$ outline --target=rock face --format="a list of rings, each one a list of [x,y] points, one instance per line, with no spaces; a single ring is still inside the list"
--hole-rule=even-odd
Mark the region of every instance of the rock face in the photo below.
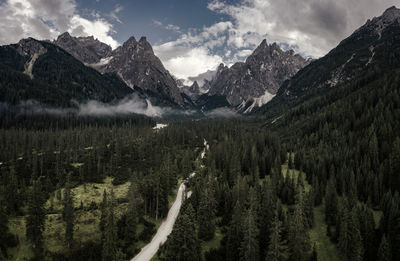
[[[275,43],[269,46],[265,39],[246,60],[245,62],[238,62],[229,68],[221,64],[218,68],[216,75],[210,83],[210,88],[209,95],[217,95],[226,96],[229,103],[233,106],[245,105],[247,103],[253,101],[258,98],[265,97],[273,97],[277,92],[282,83],[297,73],[302,68],[308,64],[307,60],[291,51],[284,51]],[[260,101],[268,102],[268,99],[260,99],[254,105],[260,106]]]
[[[62,48],[79,60],[102,73],[116,73],[130,88],[138,88],[162,99],[174,104],[181,105],[185,105],[185,99],[183,98],[175,80],[164,67],[159,58],[155,56],[152,47],[144,36],[138,41],[133,37],[129,38],[123,45],[114,50],[109,46],[91,37],[73,37],[67,33],[63,33],[54,43]]]
[[[183,86],[181,89],[182,91],[194,101],[196,101],[202,93],[202,91],[199,86],[199,85],[196,80],[191,86]]]
[[[113,49],[108,45],[99,41],[92,36],[88,37],[72,37],[67,31],[58,37],[53,43],[57,45],[67,51],[80,61],[87,64],[99,63],[101,59],[106,57],[110,55]]]
[[[175,80],[164,67],[159,58],[155,56],[152,47],[145,37],[142,37],[138,42],[134,37],[130,37],[124,44],[113,51],[106,62],[97,69],[101,72],[116,72],[131,88],[138,87],[142,89],[162,96],[162,98],[169,99],[176,104],[183,105],[184,101]]]

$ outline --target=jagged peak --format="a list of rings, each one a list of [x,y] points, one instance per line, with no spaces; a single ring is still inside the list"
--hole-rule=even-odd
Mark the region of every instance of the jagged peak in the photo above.
[[[140,42],[147,42],[147,40],[146,36],[142,36],[139,41]]]
[[[383,30],[392,24],[396,21],[400,23],[400,9],[399,9],[394,6],[393,6],[385,10],[385,11],[381,16],[373,18],[372,20],[368,20],[365,25],[356,30],[355,33],[357,33],[365,29],[370,29],[375,30],[380,39]]]
[[[68,31],[67,31],[63,33],[58,36],[58,38],[71,37],[72,37],[69,33]]]
[[[386,10],[385,11],[382,16],[385,17],[391,17],[393,16],[400,17],[400,9],[396,8],[396,6],[393,6],[391,7]]]
[[[125,41],[124,45],[138,44],[137,43],[137,42],[134,36],[132,36],[126,41]]]
[[[224,63],[220,63],[217,69],[217,71],[220,71],[224,69],[225,67]]]
[[[194,88],[199,88],[198,82],[196,81],[194,81],[191,87]]]
[[[27,37],[29,38],[24,38],[19,41],[18,44],[20,45],[33,44],[38,45],[42,45],[39,43],[41,42],[36,39],[32,37]]]

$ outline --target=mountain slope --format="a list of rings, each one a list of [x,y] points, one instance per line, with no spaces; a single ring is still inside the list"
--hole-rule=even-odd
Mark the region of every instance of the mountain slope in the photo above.
[[[17,44],[0,47],[0,83],[1,101],[4,102],[16,103],[23,100],[34,99],[40,102],[62,106],[69,106],[72,99],[79,101],[91,99],[107,102],[122,98],[134,91],[125,85],[115,74],[101,74],[95,70],[86,66],[62,49],[50,43],[46,42],[38,41],[32,38],[22,40]]]
[[[134,37],[131,37],[121,46],[114,50],[109,58],[109,62],[98,69],[102,72],[115,72],[132,88],[136,86],[144,90],[153,92],[154,94],[158,94],[165,99],[169,99],[177,104],[183,105],[184,101],[175,80],[164,67],[158,57],[156,57],[151,46],[147,41],[145,37],[143,37],[137,42]]]
[[[259,111],[263,113],[276,114],[288,108],[298,105],[311,98],[319,95],[323,95],[331,89],[347,83],[351,84],[358,83],[359,86],[363,86],[369,82],[384,77],[384,73],[400,67],[400,9],[393,7],[385,11],[383,15],[367,21],[367,23],[342,42],[325,56],[313,62],[309,65],[301,70],[292,78],[283,84],[275,98]]]
[[[252,102],[256,103],[255,99],[270,94],[271,98],[277,92],[281,84],[295,74],[299,70],[305,66],[308,62],[299,55],[295,55],[293,51],[282,51],[276,43],[269,46],[265,39],[246,60],[245,62],[238,62],[229,68],[221,64],[218,69],[216,75],[210,83],[211,87],[209,93],[211,95],[215,95],[226,96],[229,103],[233,106],[244,105],[248,102]],[[260,104],[257,102],[253,107]]]
[[[123,45],[113,50],[107,45],[91,37],[73,37],[66,32],[58,37],[54,43],[73,55],[74,57],[102,73],[116,73],[127,85],[133,89],[138,88],[154,98],[158,97],[158,103],[162,104],[177,105],[181,106],[191,104],[191,100],[187,100],[187,96],[183,96],[180,91],[175,80],[165,68],[160,60],[154,53],[152,47],[144,36],[138,42],[134,37],[130,37]]]

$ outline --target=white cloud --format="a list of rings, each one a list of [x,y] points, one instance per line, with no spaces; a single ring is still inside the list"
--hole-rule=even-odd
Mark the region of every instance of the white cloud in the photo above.
[[[72,34],[78,36],[87,36],[92,35],[102,41],[110,45],[114,48],[118,46],[118,42],[113,39],[112,34],[114,33],[112,24],[108,22],[97,14],[93,21],[79,15],[76,8],[76,2],[73,0],[6,0],[0,4],[0,44],[6,44],[18,42],[21,38],[32,37],[40,40],[49,39],[54,39],[61,33],[68,31]]]
[[[196,76],[208,70],[212,70],[216,68],[222,62],[222,58],[220,56],[214,55],[209,54],[207,50],[203,48],[194,48],[179,56],[174,57],[164,62],[164,64],[177,78],[182,79],[186,79],[190,76]],[[188,81],[187,84],[191,84]]]
[[[111,11],[110,15],[109,16],[114,20],[122,24],[122,21],[119,19],[118,14],[124,9],[122,5],[118,4],[115,7],[115,9]]]
[[[370,18],[379,15],[387,8],[399,2],[396,0],[365,0],[361,1],[357,0],[305,0],[301,1],[285,0],[276,1],[268,0],[244,0],[237,4],[230,4],[221,0],[214,0],[208,4],[208,8],[213,11],[222,14],[230,16],[234,25],[229,35],[228,44],[235,48],[246,48],[253,47],[266,37],[269,42],[276,42],[288,45],[296,51],[304,54],[308,56],[319,57],[325,54],[342,40],[363,24]]]
[[[158,27],[163,28],[167,30],[176,32],[177,33],[182,33],[181,30],[182,29],[178,26],[173,24],[170,24],[164,25],[164,23],[158,20],[153,20],[153,24]]]
[[[243,0],[231,5],[232,1],[212,0],[207,6],[211,11],[228,16],[228,21],[222,21],[201,29],[192,29],[182,35],[176,40],[159,45],[154,48],[157,54],[172,73],[180,78],[186,79],[201,71],[205,72],[213,66],[205,66],[206,62],[211,62],[214,67],[220,60],[229,66],[238,61],[243,61],[265,38],[270,43],[276,42],[286,49],[292,49],[304,56],[310,56],[316,58],[324,55],[352,32],[365,23],[367,19],[380,15],[385,9],[397,3],[398,0],[305,0],[301,1],[287,0],[274,1],[270,0]],[[202,55],[197,54],[200,49]]]
[[[192,82],[187,78],[196,76],[209,70],[215,70],[220,63],[224,62],[223,56],[216,54],[215,50],[219,48],[222,49],[226,43],[228,30],[232,27],[232,22],[219,22],[209,27],[205,27],[200,30],[191,30],[187,33],[181,35],[177,40],[154,46],[154,50],[156,54],[163,62],[166,68],[177,78],[186,80],[185,84],[191,84]],[[158,21],[154,21],[155,25]]]
[[[102,42],[109,44],[113,49],[119,46],[117,41],[113,39],[113,37],[109,34],[114,31],[112,29],[112,25],[105,20],[101,19],[97,19],[93,21],[84,18],[78,15],[71,16],[70,25],[68,31],[74,36],[93,36],[98,39]]]

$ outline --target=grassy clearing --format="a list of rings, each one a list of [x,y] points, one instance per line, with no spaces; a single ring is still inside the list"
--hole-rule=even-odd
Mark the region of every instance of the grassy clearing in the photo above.
[[[9,224],[8,224],[10,232],[13,234],[18,236],[19,242],[18,246],[14,248],[8,249],[9,259],[10,260],[22,261],[23,260],[29,260],[34,257],[34,254],[27,240],[25,235],[26,231],[26,225],[25,227],[26,222],[24,217],[15,217],[17,218],[13,218],[9,219]]]
[[[217,226],[216,229],[214,237],[210,241],[202,242],[202,250],[203,254],[208,251],[212,249],[218,249],[220,246],[221,241],[223,237],[223,235],[221,231],[220,227]]]
[[[104,190],[110,193],[113,189],[117,202],[123,202],[117,205],[115,211],[117,218],[124,214],[127,210],[126,198],[129,190],[130,182],[125,183],[121,185],[115,186],[112,183],[112,178],[106,178],[103,183],[88,183],[76,187],[72,189],[73,198],[75,210],[75,218],[74,235],[75,243],[79,245],[88,242],[99,242],[101,237],[101,233],[99,229],[99,224],[101,213],[98,208],[103,198],[103,194]],[[45,208],[48,212],[45,219],[45,229],[43,232],[45,250],[54,253],[62,253],[66,250],[65,239],[65,223],[62,219],[62,201],[63,189],[58,192],[56,191],[45,204]],[[25,237],[25,216],[12,218],[9,221],[9,228],[11,233],[18,236],[20,244],[15,248],[9,249],[10,260],[28,260],[34,256],[31,248]],[[145,218],[150,222],[154,223],[158,229],[161,221],[156,221],[150,218]],[[57,199],[56,194],[61,194],[61,200]],[[142,242],[137,243],[142,245]]]
[[[127,182],[121,185],[115,186],[112,183],[112,178],[108,177],[104,179],[104,183],[89,183],[83,184],[72,189],[73,199],[75,208],[79,208],[82,201],[83,207],[89,207],[92,202],[98,205],[102,202],[103,196],[103,192],[106,191],[109,195],[112,189],[114,191],[115,199],[118,200],[126,198],[129,190],[130,182]],[[55,195],[60,192],[56,191],[45,204],[46,210],[54,212],[61,212],[63,208],[62,204],[64,188],[60,190],[61,197],[60,201]]]
[[[322,205],[314,208],[314,227],[310,231],[310,237],[312,245],[315,244],[318,256],[318,260],[331,261],[340,261],[341,259],[339,256],[337,248],[335,244],[331,242],[329,238],[326,234],[327,228],[324,218],[325,217],[324,210],[324,206]]]
[[[306,174],[303,172],[298,171],[300,170],[294,169],[289,169],[289,174],[293,179],[294,177],[295,182],[297,182],[298,177],[301,172],[302,176],[303,182],[305,185],[305,191],[308,192],[310,191],[311,187],[310,183],[309,185],[306,179]],[[288,163],[286,162],[285,164],[281,165],[282,173],[285,179],[287,173],[288,167]]]

